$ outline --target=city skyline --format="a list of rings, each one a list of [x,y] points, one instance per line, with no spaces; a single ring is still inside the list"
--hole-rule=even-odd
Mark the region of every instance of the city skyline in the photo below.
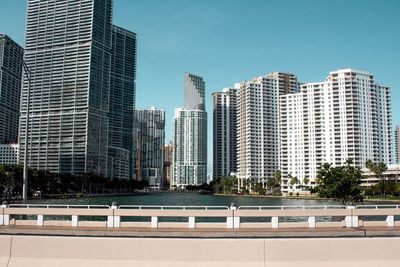
[[[216,2],[206,1],[199,3],[193,1],[183,7],[179,1],[152,1],[140,2],[114,1],[114,22],[138,33],[138,44],[140,52],[138,59],[137,100],[137,107],[156,106],[166,110],[166,142],[172,139],[171,127],[174,108],[182,103],[182,73],[189,71],[200,74],[207,81],[206,98],[206,109],[211,110],[211,93],[218,91],[240,80],[248,80],[256,76],[280,70],[294,73],[300,77],[300,82],[320,81],[326,79],[326,71],[348,67],[367,71],[377,76],[381,83],[391,87],[393,104],[400,98],[400,82],[396,75],[400,69],[400,56],[396,49],[400,46],[400,37],[394,34],[400,24],[395,12],[400,8],[400,3],[396,1],[386,1],[384,5],[376,1],[353,1],[349,3],[344,1],[327,2],[319,1],[287,1],[281,3],[257,1],[251,5],[241,1],[234,2],[220,1]],[[2,4],[7,15],[2,17],[2,31],[23,46],[26,17],[26,1],[3,0]],[[392,112],[393,116],[393,126],[400,124],[400,107],[394,104]],[[208,141],[209,168],[212,160],[212,140],[211,135]],[[245,21],[233,15],[244,16],[252,14],[250,19]],[[266,31],[255,38],[250,37],[261,31]],[[274,10],[263,16],[263,11]],[[154,16],[147,16],[150,11]],[[209,111],[208,120],[212,118]],[[161,77],[157,81],[153,77]]]

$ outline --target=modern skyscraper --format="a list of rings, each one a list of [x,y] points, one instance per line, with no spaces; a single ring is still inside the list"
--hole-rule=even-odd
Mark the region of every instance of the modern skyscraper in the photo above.
[[[213,99],[213,181],[224,176],[228,176],[232,173],[237,173],[237,96],[237,89],[233,88],[226,88],[221,92],[212,93]]]
[[[172,183],[173,188],[179,187],[183,188],[188,185],[200,185],[207,182],[207,114],[205,110],[205,84],[202,78],[193,74],[185,73],[185,100],[184,109],[179,108],[175,110],[175,114],[173,134],[174,143],[175,147],[173,159],[174,173]]]
[[[5,34],[0,33],[0,52],[0,143],[16,143],[18,138],[19,117],[20,99],[21,84],[23,63],[23,57],[24,51],[21,46],[20,46]]]
[[[148,182],[151,187],[156,188],[162,187],[162,181],[164,170],[164,159],[165,129],[165,111],[153,107],[149,109],[143,109],[135,111],[134,121],[136,141],[134,145],[134,167],[136,179],[139,181],[144,180]]]
[[[283,95],[280,99],[281,127],[281,152],[282,192],[289,192],[297,189],[295,185],[290,185],[288,175],[296,176],[302,182],[306,176],[313,183],[319,168],[323,163],[327,162],[337,166],[344,164],[346,160],[351,159],[355,165],[362,168],[368,159],[378,162],[391,163],[392,156],[391,107],[390,88],[376,83],[373,76],[369,73],[350,69],[344,69],[331,72],[325,82],[303,84],[299,93]]]
[[[400,164],[400,126],[397,126],[395,132],[395,158],[396,164]]]
[[[193,74],[187,73],[185,73],[184,84],[185,99],[185,103],[184,108],[187,110],[205,110],[205,83],[202,77]]]
[[[243,179],[250,179],[254,181],[265,183],[266,179],[274,176],[275,171],[279,169],[279,151],[280,147],[279,132],[279,98],[281,95],[298,92],[299,88],[299,83],[295,75],[284,73],[276,72],[252,79],[254,80],[243,82],[235,85],[237,89],[237,135],[238,140],[237,147],[238,175],[239,181],[243,182]]]
[[[120,73],[136,66],[134,64],[127,67],[115,64],[112,71],[112,60],[120,60],[121,51],[128,48],[127,38],[123,43],[118,29],[112,27],[112,0],[83,0],[79,1],[67,0],[50,0],[46,1],[28,0],[25,60],[32,73],[30,97],[30,116],[27,140],[25,140],[27,103],[27,79],[24,77],[22,92],[20,130],[20,161],[22,161],[24,148],[28,140],[28,164],[32,167],[59,173],[93,173],[104,176],[110,175],[108,160],[109,144],[115,145],[109,138],[108,127],[115,127],[119,112],[118,108],[110,107],[109,101],[119,102],[110,95],[110,82],[116,88],[113,93],[124,92],[126,84],[120,85]],[[132,70],[123,77],[132,82]],[[130,101],[133,96],[123,95],[120,102],[126,97]],[[127,115],[132,109],[133,104],[129,103]],[[127,65],[135,61],[124,59]],[[134,91],[134,87],[128,90],[131,95]],[[118,54],[112,56],[113,51]],[[113,48],[113,44],[119,46]]]
[[[136,67],[136,34],[116,26],[112,26],[112,39],[110,89],[109,118],[108,141],[108,177],[115,178],[124,179],[133,178],[131,171],[133,162],[133,120],[135,105],[135,89]]]

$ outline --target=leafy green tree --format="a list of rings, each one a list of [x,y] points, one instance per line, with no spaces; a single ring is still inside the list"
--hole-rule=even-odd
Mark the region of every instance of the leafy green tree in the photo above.
[[[237,178],[234,176],[230,177],[226,176],[223,176],[221,179],[221,183],[223,190],[224,194],[230,194],[234,192],[237,186]]]
[[[381,197],[385,197],[386,194],[385,189],[385,178],[383,174],[388,169],[386,164],[384,162],[374,163],[372,160],[368,159],[365,164],[365,165],[370,171],[374,173],[379,181],[383,183],[381,194]]]
[[[316,178],[317,185],[315,191],[320,197],[331,198],[341,202],[342,205],[354,204],[354,203],[363,201],[362,188],[361,190],[362,176],[361,169],[350,165],[352,164],[352,160],[347,160],[344,166],[332,167],[332,165],[328,163],[323,164],[317,174],[317,180]]]
[[[303,180],[304,185],[306,185],[307,186],[310,180],[308,179],[310,178],[305,177]]]
[[[220,193],[222,189],[221,180],[221,178],[218,178],[218,179],[211,181],[209,187],[210,185],[211,190],[216,193]]]
[[[267,181],[267,185],[268,189],[273,189],[276,185],[277,183],[275,178],[269,178]]]
[[[253,187],[253,191],[259,195],[265,195],[265,188],[263,188],[262,183],[258,182],[256,183],[255,183]]]
[[[2,189],[0,192],[6,190],[7,190],[13,194],[22,194],[22,166],[18,165],[14,165],[4,164],[5,165],[0,165],[0,189]]]

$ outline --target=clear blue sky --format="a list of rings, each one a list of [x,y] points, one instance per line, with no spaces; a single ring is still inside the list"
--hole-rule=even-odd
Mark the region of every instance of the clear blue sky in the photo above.
[[[285,0],[281,1],[261,0],[114,0],[113,23],[138,33],[137,99],[136,103],[138,108],[154,106],[166,110],[166,142],[171,139],[171,127],[174,108],[183,106],[183,72],[190,72],[203,76],[206,82],[206,99],[209,118],[209,162],[212,162],[212,104],[211,93],[232,85],[237,82],[275,71],[284,71],[296,74],[301,82],[310,82],[323,81],[330,71],[342,68],[354,68],[368,71],[374,75],[377,82],[392,87],[393,125],[400,125],[400,0]],[[0,32],[5,32],[20,44],[24,44],[26,0],[1,0]]]

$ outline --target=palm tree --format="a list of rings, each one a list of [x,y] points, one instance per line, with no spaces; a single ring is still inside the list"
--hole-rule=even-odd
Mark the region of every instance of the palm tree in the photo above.
[[[275,171],[274,176],[276,183],[281,184],[281,172],[280,170],[276,170],[276,173]]]
[[[374,163],[372,160],[368,159],[365,164],[365,165],[370,171],[374,173],[380,182],[382,182],[381,195],[381,197],[385,197],[385,176],[382,174],[388,169],[386,164],[384,162]]]
[[[291,185],[295,185],[298,184],[299,181],[297,177],[295,176],[292,177],[290,174],[290,183]]]

